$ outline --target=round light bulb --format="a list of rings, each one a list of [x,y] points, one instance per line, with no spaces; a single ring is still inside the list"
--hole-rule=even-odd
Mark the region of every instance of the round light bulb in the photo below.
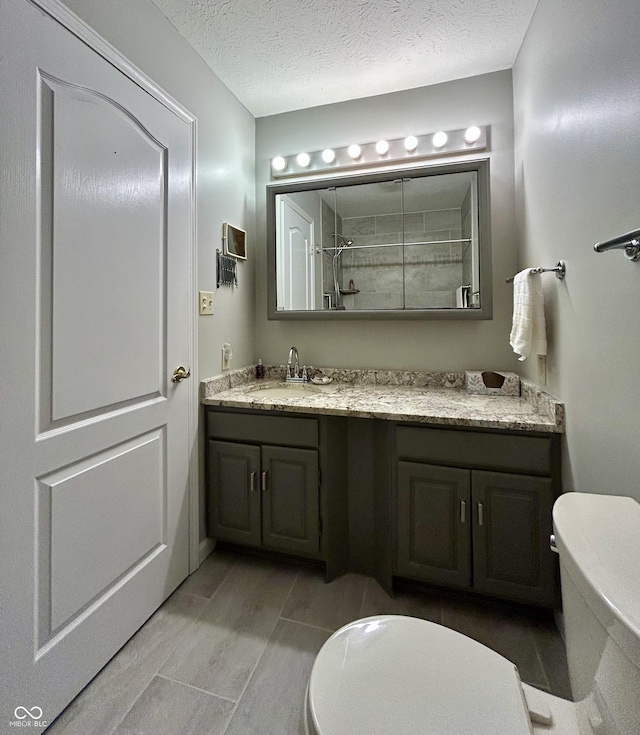
[[[376,143],[376,150],[379,155],[384,155],[388,153],[389,149],[389,143],[385,140],[381,140]]]
[[[479,127],[475,126],[470,126],[466,131],[464,137],[466,142],[470,144],[476,142],[480,137],[482,132]]]
[[[405,148],[408,152],[412,152],[416,150],[418,143],[418,139],[412,135],[405,138],[404,143]]]
[[[447,143],[448,137],[445,132],[440,131],[434,134],[432,140],[433,146],[436,148],[441,148]]]
[[[335,150],[331,149],[325,149],[322,153],[322,158],[325,163],[330,164],[334,162],[336,158]]]
[[[272,161],[272,167],[277,171],[283,171],[287,166],[286,159],[280,156],[276,156]]]
[[[304,152],[299,154],[298,155],[296,159],[296,160],[299,166],[303,167],[307,167],[310,163],[310,157],[308,153]]]
[[[351,144],[348,149],[348,153],[351,158],[355,160],[361,157],[361,148],[360,146],[356,144]]]

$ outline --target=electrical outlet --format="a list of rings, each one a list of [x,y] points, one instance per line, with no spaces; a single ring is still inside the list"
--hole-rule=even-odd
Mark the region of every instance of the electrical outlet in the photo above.
[[[228,370],[230,367],[230,362],[233,356],[231,344],[227,343],[224,343],[222,349],[222,370]]]
[[[214,293],[206,291],[199,291],[199,311],[200,315],[214,315]]]
[[[542,386],[546,385],[547,378],[546,359],[546,355],[538,355],[538,383]]]

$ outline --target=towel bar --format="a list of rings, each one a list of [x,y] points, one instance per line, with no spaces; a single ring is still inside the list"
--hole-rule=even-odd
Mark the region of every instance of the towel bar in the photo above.
[[[557,278],[561,280],[565,278],[566,272],[566,265],[564,261],[561,260],[557,262],[556,266],[552,268],[536,267],[531,269],[531,274],[537,274],[549,272],[555,272]],[[507,279],[506,280],[507,283],[513,283],[515,276]]]
[[[605,252],[611,249],[624,249],[624,256],[631,261],[636,261],[640,259],[640,228],[607,241],[596,243],[593,248],[597,253]]]

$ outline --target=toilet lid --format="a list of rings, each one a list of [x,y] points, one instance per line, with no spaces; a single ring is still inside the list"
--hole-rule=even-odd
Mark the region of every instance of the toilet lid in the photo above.
[[[319,735],[531,735],[531,725],[516,667],[502,656],[466,636],[434,623],[404,616],[376,616],[355,621],[339,630],[324,644],[315,661],[309,683],[309,713]]]

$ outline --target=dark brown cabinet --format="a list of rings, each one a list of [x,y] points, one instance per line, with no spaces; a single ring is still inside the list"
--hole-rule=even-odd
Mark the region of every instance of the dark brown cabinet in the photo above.
[[[346,442],[346,427],[339,417],[316,417],[242,410],[208,408],[205,413],[207,441],[206,480],[209,514],[209,535],[215,540],[324,561],[327,579],[333,579],[348,570],[348,539]]]
[[[407,462],[398,462],[398,486],[397,509],[398,526],[397,555],[397,573],[402,576],[424,580],[442,585],[466,588],[471,587],[471,540],[468,528],[468,518],[471,500],[470,473],[465,470]]]
[[[525,603],[551,606],[557,601],[557,561],[548,544],[552,526],[552,508],[557,492],[554,438],[467,432],[398,426],[396,436],[397,471],[396,476],[396,556],[394,573],[398,576]],[[469,468],[440,465],[434,462],[466,464]],[[476,469],[483,466],[511,472]],[[517,474],[518,469],[540,475]]]
[[[555,575],[556,560],[548,545],[552,526],[552,506],[555,498],[552,479],[547,478],[479,471],[472,471],[472,487],[474,522],[472,531],[473,551],[474,589],[479,593],[539,604],[552,604]]]
[[[320,550],[319,539],[319,487],[318,452],[313,450],[277,447],[262,447],[261,491],[262,501],[262,543],[265,547],[313,556],[317,556]]]
[[[206,412],[209,533],[212,539],[322,561],[328,581],[347,571],[374,576],[390,594],[397,577],[519,602],[549,607],[558,603],[558,558],[549,550],[552,505],[560,490],[559,436],[467,428],[444,428],[380,420],[209,407]]]
[[[272,446],[258,446],[217,441],[209,441],[209,491],[212,504],[212,531],[217,539],[251,546],[262,547],[313,556],[319,553],[319,497],[318,452],[313,450]]]
[[[258,490],[258,479],[261,465],[260,447],[219,441],[209,441],[208,450],[208,474],[207,481],[211,510],[211,532],[216,539],[253,546],[261,546],[261,499]]]

